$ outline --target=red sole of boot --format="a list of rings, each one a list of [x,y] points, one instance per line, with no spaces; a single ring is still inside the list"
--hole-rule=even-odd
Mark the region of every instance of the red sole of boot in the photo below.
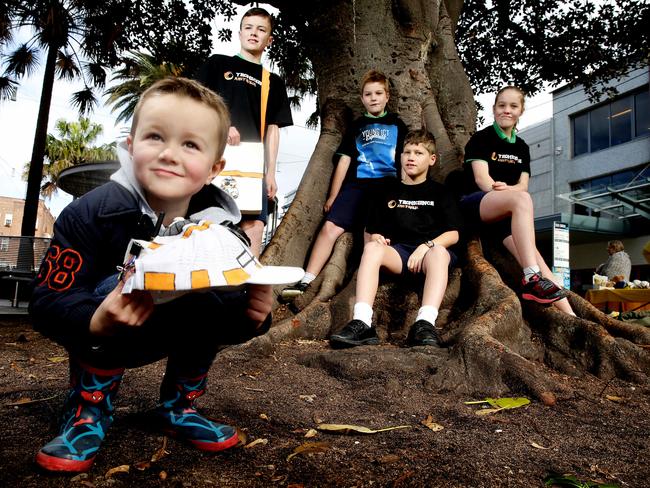
[[[79,473],[88,471],[91,467],[94,461],[94,457],[88,460],[84,461],[73,460],[51,456],[40,451],[36,456],[36,463],[45,470],[53,472],[60,472]]]
[[[190,443],[196,448],[203,451],[217,452],[233,447],[240,441],[236,431],[231,437],[219,442],[210,442],[193,440],[185,438],[177,434],[174,430],[165,428],[163,432],[170,437]]]
[[[224,450],[232,447],[236,445],[239,441],[237,433],[235,432],[232,437],[220,442],[205,442],[190,440],[191,444],[200,450],[205,451],[215,452]]]

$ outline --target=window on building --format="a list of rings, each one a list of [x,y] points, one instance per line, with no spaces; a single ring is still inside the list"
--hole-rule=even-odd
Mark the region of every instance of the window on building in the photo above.
[[[5,216],[4,225],[7,226],[11,226],[13,222],[13,214],[9,213],[8,212]]]
[[[642,92],[635,95],[635,130],[637,137],[650,134],[650,94],[647,89]]]
[[[7,238],[0,238],[0,252],[7,252],[9,249],[9,239]]]
[[[571,121],[573,137],[573,157],[594,152],[627,142],[635,138],[650,135],[650,99],[647,86],[637,92],[591,109],[574,116]]]
[[[611,103],[610,127],[611,129],[611,145],[614,146],[631,140],[632,136],[632,111],[633,97],[629,96]]]

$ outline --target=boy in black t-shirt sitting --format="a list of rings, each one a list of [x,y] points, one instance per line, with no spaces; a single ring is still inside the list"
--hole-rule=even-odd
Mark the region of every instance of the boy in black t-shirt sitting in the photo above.
[[[385,189],[374,198],[366,228],[371,237],[365,246],[358,272],[353,320],[340,332],[329,337],[332,347],[348,347],[379,343],[376,330],[372,325],[372,306],[377,291],[380,270],[395,274],[425,274],[422,302],[415,322],[409,331],[409,344],[414,345],[439,345],[439,338],[434,324],[447,286],[448,267],[455,261],[455,256],[447,248],[457,243],[462,222],[460,212],[453,197],[443,185],[427,179],[428,169],[436,163],[435,142],[431,134],[423,129],[407,133],[401,158],[402,181],[395,180],[387,182]]]

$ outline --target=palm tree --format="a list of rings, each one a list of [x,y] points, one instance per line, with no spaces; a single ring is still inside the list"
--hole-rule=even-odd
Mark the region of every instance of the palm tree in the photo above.
[[[85,87],[73,95],[72,102],[83,113],[89,112],[98,101],[90,86],[104,87],[106,78],[105,67],[115,62],[115,47],[119,38],[120,23],[112,13],[113,2],[105,2],[100,6],[85,0],[45,0],[23,1],[8,0],[1,3],[0,26],[0,48],[8,46],[14,34],[21,29],[30,29],[32,37],[5,56],[6,71],[0,78],[0,100],[14,97],[19,78],[33,73],[38,63],[40,53],[45,55],[43,83],[28,179],[21,233],[26,237],[34,234],[47,137],[47,128],[54,81],[57,74],[60,79],[82,79]],[[81,59],[91,60],[84,63]]]
[[[116,123],[128,121],[132,116],[141,93],[158,80],[170,76],[182,76],[184,68],[171,63],[163,62],[157,62],[154,56],[140,52],[130,52],[125,58],[123,67],[114,72],[111,82],[121,82],[109,88],[104,94],[108,96],[107,103],[113,105],[112,112],[122,109],[116,118]]]
[[[40,192],[43,197],[49,198],[57,191],[59,174],[69,167],[100,160],[114,159],[116,155],[116,143],[106,144],[99,146],[92,145],[103,131],[103,125],[91,122],[88,118],[81,117],[78,122],[71,122],[61,119],[56,122],[57,135],[48,134],[47,138],[45,154],[48,163],[44,165],[43,178]]]

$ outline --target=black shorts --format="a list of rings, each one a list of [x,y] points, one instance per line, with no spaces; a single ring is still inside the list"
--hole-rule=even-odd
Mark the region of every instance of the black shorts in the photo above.
[[[483,222],[480,217],[480,203],[487,192],[483,191],[477,191],[460,198],[460,207],[463,214],[469,227],[478,230],[481,238],[491,241],[501,242],[512,234],[512,229],[511,218],[508,216],[500,220],[493,222]]]
[[[362,181],[344,182],[329,212],[326,217],[326,220],[331,222],[347,231],[359,231],[364,229],[369,208],[370,201],[372,201],[375,190],[386,182],[386,178],[382,178],[371,181]]]
[[[412,274],[408,268],[408,260],[411,254],[416,250],[419,245],[415,245],[398,243],[390,246],[398,253],[402,262],[402,268],[401,275]],[[450,256],[449,270],[456,265],[457,259],[456,255],[451,250],[447,249]]]

